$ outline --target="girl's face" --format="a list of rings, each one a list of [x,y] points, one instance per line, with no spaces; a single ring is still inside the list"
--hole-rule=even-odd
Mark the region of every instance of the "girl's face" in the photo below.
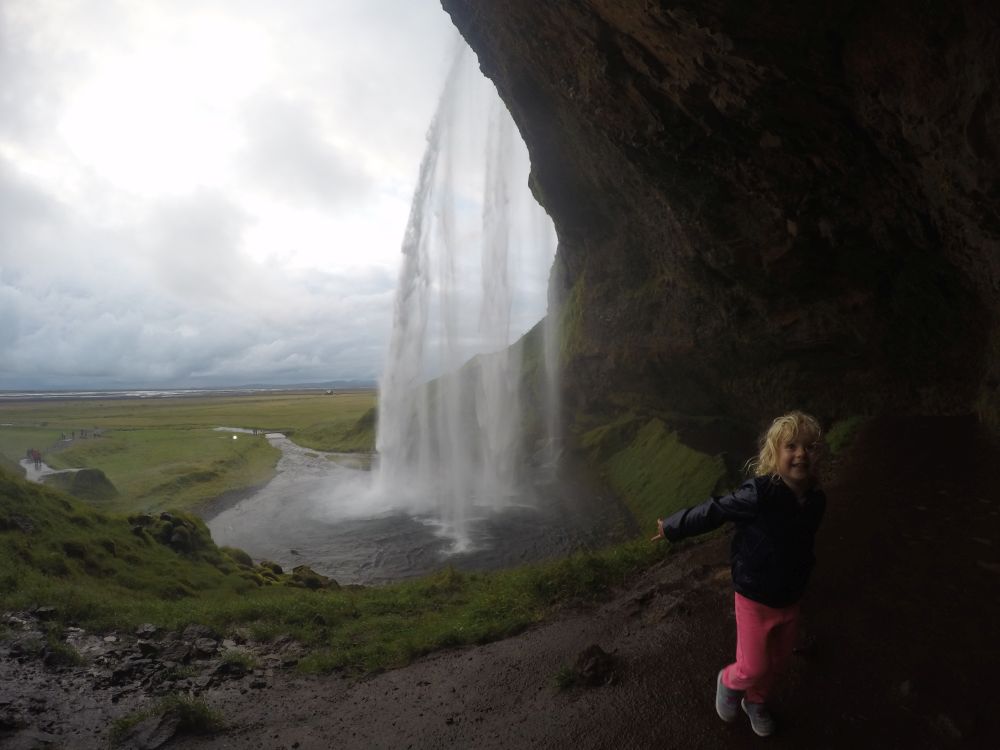
[[[820,453],[819,443],[809,434],[799,434],[787,437],[779,443],[778,456],[778,473],[788,486],[799,493],[803,492],[813,484],[817,476]]]

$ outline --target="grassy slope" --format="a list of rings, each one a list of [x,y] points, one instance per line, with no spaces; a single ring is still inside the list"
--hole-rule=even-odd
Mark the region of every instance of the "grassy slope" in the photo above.
[[[344,668],[355,672],[402,664],[416,656],[444,646],[484,642],[511,634],[544,617],[554,606],[570,598],[598,598],[625,574],[640,569],[663,554],[663,547],[640,542],[597,553],[490,574],[462,574],[448,568],[427,578],[384,587],[307,590],[281,585],[289,576],[280,577],[273,585],[261,566],[240,565],[241,554],[218,550],[197,518],[178,516],[191,526],[192,550],[182,555],[156,539],[165,522],[159,522],[138,536],[126,518],[107,515],[69,497],[0,472],[0,611],[54,605],[61,621],[95,629],[130,628],[147,621],[172,629],[196,621],[226,632],[243,625],[260,638],[287,633],[316,647],[302,667],[320,670]]]
[[[630,511],[641,528],[655,533],[657,517],[665,517],[675,511],[703,500],[715,492],[722,491],[736,482],[720,455],[711,455],[694,449],[683,443],[675,432],[662,419],[626,413],[617,419],[590,429],[581,436],[581,445],[590,455],[593,465],[599,467],[605,480]]]
[[[688,447],[660,420],[654,419],[644,424],[627,447],[613,455],[607,463],[609,481],[614,490],[624,498],[641,528],[655,530],[657,517],[665,517],[682,508],[706,499],[715,492],[722,491],[731,483],[724,463],[719,456],[711,456]]]

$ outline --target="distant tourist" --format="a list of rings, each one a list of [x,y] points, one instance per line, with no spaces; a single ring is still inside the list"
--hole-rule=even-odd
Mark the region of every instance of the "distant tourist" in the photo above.
[[[799,604],[814,564],[814,539],[825,510],[826,498],[819,486],[818,469],[822,453],[821,430],[815,418],[795,410],[774,420],[762,439],[759,455],[751,464],[755,476],[728,495],[715,498],[657,521],[658,531],[653,540],[677,540],[711,531],[730,521],[736,525],[731,554],[737,634],[736,660],[717,674],[716,711],[728,723],[736,720],[740,707],[749,717],[752,729],[758,736],[772,735],[776,724],[766,705],[777,677],[785,670],[795,644],[800,616]]]

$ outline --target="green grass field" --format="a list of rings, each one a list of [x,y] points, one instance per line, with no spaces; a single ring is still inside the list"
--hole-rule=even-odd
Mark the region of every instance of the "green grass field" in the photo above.
[[[330,395],[318,392],[269,393],[219,397],[199,396],[156,399],[82,399],[76,400],[0,402],[0,424],[11,423],[20,427],[48,428],[58,431],[86,429],[163,428],[185,429],[222,426],[252,428],[256,427],[288,434],[326,424],[351,427],[376,404],[375,390],[340,392]]]
[[[260,394],[220,397],[198,396],[157,399],[128,399],[2,402],[0,410],[0,464],[11,468],[32,446],[42,451],[46,463],[54,468],[100,468],[119,492],[117,496],[100,501],[102,511],[129,512],[166,509],[194,509],[227,492],[255,487],[271,478],[280,453],[261,435],[234,434],[216,431],[215,426],[282,432],[304,446],[323,451],[366,452],[374,449],[375,391],[352,391],[329,395],[319,392]]]

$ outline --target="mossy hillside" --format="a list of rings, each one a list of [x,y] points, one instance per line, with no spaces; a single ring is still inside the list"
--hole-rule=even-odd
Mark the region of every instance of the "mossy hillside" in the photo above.
[[[81,469],[76,471],[71,471],[50,475],[44,478],[44,484],[69,494],[76,498],[95,504],[108,503],[118,496],[118,491],[101,469]]]
[[[295,442],[305,447],[323,451],[363,453],[375,451],[377,408],[372,406],[359,415],[356,408],[346,409],[330,419],[296,430],[292,436]]]
[[[0,590],[5,608],[30,608],[37,605],[55,605],[66,618],[112,627],[121,621],[132,622],[130,615],[158,602],[170,602],[206,595],[234,595],[259,586],[257,571],[237,564],[213,544],[202,521],[184,513],[130,520],[105,514],[62,493],[0,473]]]
[[[582,444],[600,466],[607,482],[628,508],[642,529],[655,531],[657,518],[667,516],[675,511],[706,499],[711,495],[728,489],[735,481],[722,456],[708,454],[690,447],[663,420],[626,414],[615,421],[587,432],[582,438]]]
[[[599,599],[628,576],[666,554],[666,547],[642,541],[611,549],[506,571],[464,574],[449,568],[425,578],[377,588],[310,586],[308,570],[296,574],[278,573],[267,562],[250,567],[244,552],[216,548],[202,522],[185,514],[125,518],[103,514],[67,495],[0,473],[0,609],[28,609],[38,606],[56,606],[59,620],[95,630],[130,629],[146,621],[171,630],[200,622],[223,634],[243,626],[258,640],[287,634],[313,647],[313,653],[302,662],[302,669],[320,671],[335,669],[359,672],[403,664],[437,648],[484,642],[512,634],[547,616],[564,601]],[[185,529],[187,539],[178,538],[178,529]]]

